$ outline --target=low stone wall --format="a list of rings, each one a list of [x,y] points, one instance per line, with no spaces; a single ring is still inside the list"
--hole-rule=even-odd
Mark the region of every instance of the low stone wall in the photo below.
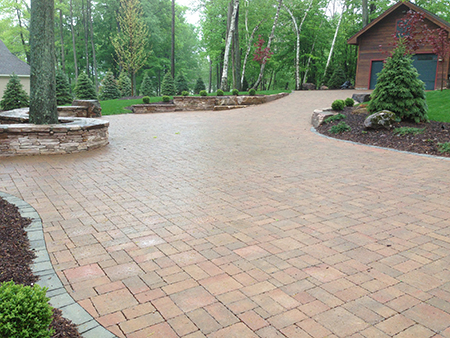
[[[89,150],[101,147],[108,144],[108,132],[109,122],[98,119],[76,118],[71,118],[59,117],[60,124],[42,125],[28,124],[28,108],[24,108],[0,113],[0,156],[30,155],[49,154],[66,154]]]
[[[209,110],[213,110],[216,103],[216,96],[174,96],[173,101],[176,106],[176,111],[188,111]]]
[[[87,117],[87,108],[83,106],[58,106],[57,108],[59,118],[60,117]]]
[[[177,109],[176,108],[175,104],[140,104],[136,105],[132,105],[132,112],[136,114],[150,113],[169,112],[173,112]]]

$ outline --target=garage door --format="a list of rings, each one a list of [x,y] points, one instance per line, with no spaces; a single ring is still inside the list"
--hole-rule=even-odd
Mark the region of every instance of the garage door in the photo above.
[[[435,88],[436,71],[437,65],[437,55],[433,54],[418,54],[413,56],[413,64],[416,68],[419,74],[419,78],[425,83],[425,90],[434,90]],[[374,89],[376,84],[377,78],[377,74],[382,71],[383,65],[383,61],[372,61],[372,68],[370,82],[370,89]]]

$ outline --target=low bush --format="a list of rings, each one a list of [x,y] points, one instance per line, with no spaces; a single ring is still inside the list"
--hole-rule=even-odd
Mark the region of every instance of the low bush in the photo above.
[[[0,284],[0,337],[17,338],[31,337],[36,338],[49,338],[53,336],[54,330],[49,327],[52,321],[52,307],[48,304],[49,298],[46,297],[46,289],[36,284],[33,286],[25,286],[11,281]]]
[[[219,96],[223,96],[224,95],[224,91],[220,89],[218,89],[216,95]]]
[[[238,96],[239,95],[239,91],[236,89],[234,89],[231,91],[232,95]]]
[[[199,92],[200,96],[207,96],[207,91],[206,90],[202,90]]]
[[[328,123],[336,121],[343,119],[347,118],[346,117],[345,115],[338,113],[340,114],[334,115],[329,117],[324,120],[325,123]]]
[[[438,143],[439,150],[442,154],[443,153],[445,152],[450,153],[450,142],[447,142],[443,143]]]
[[[335,100],[332,104],[331,106],[333,110],[340,111],[342,111],[344,108],[344,104],[345,104],[343,100]]]
[[[344,102],[346,107],[353,107],[355,102],[352,98],[347,98]]]
[[[182,96],[189,96],[189,92],[187,91],[182,91],[181,95],[182,93]]]
[[[249,93],[250,96],[252,96],[256,95],[256,91],[253,87],[252,89],[250,89],[248,93]]]
[[[165,95],[163,96],[162,97],[162,101],[165,102],[170,102],[170,96]]]
[[[351,128],[348,124],[343,121],[342,121],[336,125],[331,127],[329,130],[330,133],[337,134],[352,130],[351,129]]]
[[[144,104],[149,104],[150,102],[150,97],[148,96],[144,96],[142,99]]]
[[[395,128],[393,131],[393,133],[400,136],[404,136],[408,134],[417,135],[417,134],[421,134],[424,132],[425,128],[404,127],[403,127],[399,128]]]

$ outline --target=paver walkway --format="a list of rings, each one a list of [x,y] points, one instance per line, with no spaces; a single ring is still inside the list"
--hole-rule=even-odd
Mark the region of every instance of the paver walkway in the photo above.
[[[43,220],[46,241],[54,267],[71,295],[103,325],[120,337],[215,337],[450,337],[450,228],[450,161],[366,147],[324,138],[310,132],[310,116],[314,108],[328,107],[334,99],[352,95],[350,91],[293,92],[289,97],[261,106],[222,112],[199,112],[105,117],[111,122],[109,146],[93,152],[63,156],[0,158],[0,190],[21,197],[37,209]]]

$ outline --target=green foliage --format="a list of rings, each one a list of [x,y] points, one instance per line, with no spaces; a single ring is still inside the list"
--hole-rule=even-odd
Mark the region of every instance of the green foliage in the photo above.
[[[343,119],[347,118],[346,117],[345,115],[339,113],[339,114],[334,115],[329,117],[324,120],[324,123],[328,123],[336,121]]]
[[[143,103],[145,104],[149,104],[150,102],[150,97],[148,96],[144,96],[142,99]]]
[[[413,121],[417,123],[428,120],[427,112],[428,108],[426,102],[424,83],[418,77],[417,71],[412,65],[412,60],[410,55],[405,55],[405,47],[400,43],[398,47],[394,49],[392,56],[387,58],[386,62],[381,72],[379,73],[375,89],[371,95],[371,100],[368,106],[369,112],[377,112],[383,110],[388,110],[393,112],[402,119]]]
[[[207,96],[207,91],[206,90],[202,90],[199,92],[200,96]]]
[[[446,152],[449,153],[450,153],[450,142],[447,142],[443,143],[438,143],[438,148],[439,146],[438,150],[442,153]]]
[[[54,330],[49,328],[52,320],[52,307],[48,304],[49,298],[46,297],[46,288],[42,289],[39,285],[35,284],[33,287],[16,284],[12,281],[8,282],[3,282],[0,286],[0,337],[15,338],[49,338],[53,335]]]
[[[352,98],[346,98],[344,102],[346,107],[353,107],[355,102]]]
[[[224,95],[224,91],[222,89],[218,89],[216,95],[219,96],[223,96]]]
[[[127,74],[125,72],[121,72],[118,79],[118,85],[121,96],[122,97],[127,97],[131,96],[131,81]]]
[[[328,82],[328,87],[331,89],[339,89],[342,84],[347,80],[347,78],[343,69],[341,66],[337,66],[334,70]]]
[[[67,77],[64,72],[60,70],[56,72],[56,94],[57,104],[59,105],[63,105],[71,103],[73,100],[72,96],[70,92],[70,86]]]
[[[351,127],[343,121],[341,121],[336,125],[332,126],[329,130],[330,133],[337,134],[352,130],[351,129]]]
[[[113,73],[110,71],[108,71],[105,76],[105,77],[102,82],[102,85],[99,97],[100,97],[100,100],[107,100],[119,98],[121,95],[118,84],[114,77]]]
[[[256,90],[253,88],[251,88],[248,92],[250,96],[255,96],[256,94]]]
[[[10,79],[8,83],[2,99],[0,102],[0,106],[2,110],[10,110],[29,106],[29,97],[23,88],[23,86],[20,82],[18,76],[13,73],[10,77]]]
[[[174,82],[174,80],[172,77],[170,72],[167,72],[163,79],[161,87],[161,92],[164,96],[165,95],[171,96],[176,94],[176,90]]]
[[[199,94],[201,90],[206,90],[206,87],[201,77],[200,76],[197,80],[194,90],[195,95],[196,94]]]
[[[140,88],[140,95],[145,96],[153,96],[154,92],[150,77],[149,77],[148,73],[145,73]]]
[[[399,127],[401,128],[395,128],[393,131],[393,133],[400,136],[404,136],[410,134],[414,135],[421,134],[424,132],[425,128],[404,127],[403,127]]]
[[[237,89],[233,89],[231,92],[232,92],[232,95],[238,96],[239,95],[239,91]]]
[[[189,96],[189,92],[188,91],[184,91],[180,94],[182,94],[182,96]]]
[[[176,92],[178,95],[185,91],[189,92],[189,87],[186,79],[183,74],[183,73],[180,72],[176,78],[175,82]]]
[[[339,99],[333,102],[331,106],[333,110],[338,111],[340,111],[344,109],[344,106],[345,104],[343,100],[339,100]]]
[[[162,101],[165,102],[169,102],[170,100],[170,96],[166,95],[162,96]]]
[[[81,72],[77,80],[76,87],[75,85],[74,91],[77,99],[84,100],[96,100],[97,98],[96,92],[94,86],[92,82],[84,72]]]

